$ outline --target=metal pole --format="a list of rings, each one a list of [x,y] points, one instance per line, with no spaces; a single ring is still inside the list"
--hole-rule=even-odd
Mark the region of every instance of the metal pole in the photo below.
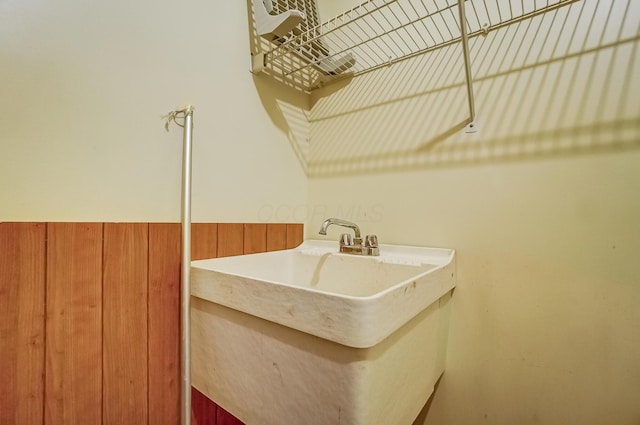
[[[476,116],[474,95],[473,91],[471,67],[470,62],[468,40],[466,21],[465,6],[464,4],[465,0],[458,0],[458,5],[460,20],[461,38],[463,50],[467,88],[470,118],[466,128],[466,132],[473,132],[477,131],[475,120]]]
[[[181,375],[182,379],[181,394],[181,425],[191,425],[191,397],[190,354],[190,275],[191,249],[191,204],[192,148],[193,108],[186,108],[183,132],[183,144],[182,207],[182,251],[181,324]]]

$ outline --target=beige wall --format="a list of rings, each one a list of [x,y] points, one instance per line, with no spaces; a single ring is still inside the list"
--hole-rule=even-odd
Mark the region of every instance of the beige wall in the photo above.
[[[570,7],[471,40],[480,132],[469,136],[460,130],[466,114],[458,45],[354,79],[345,89],[315,93],[310,114],[306,98],[249,73],[246,2],[65,2],[4,2],[0,7],[0,65],[3,73],[0,112],[0,220],[175,221],[179,216],[181,133],[176,127],[166,134],[158,116],[186,101],[196,106],[194,138],[194,221],[306,221],[308,237],[313,237],[322,220],[332,215],[360,222],[364,233],[378,233],[381,242],[451,247],[457,250],[459,279],[454,300],[447,371],[428,415],[431,424],[603,424],[635,424],[639,420],[640,280],[635,261],[640,248],[640,80],[637,2],[583,0]],[[339,12],[322,10],[325,18]]]
[[[640,419],[640,332],[640,276],[637,258],[640,247],[640,59],[638,34],[640,11],[637,2],[584,0],[564,9],[471,40],[480,132],[466,135],[459,127],[467,115],[458,45],[353,80],[347,87],[328,96],[321,92],[311,112],[311,129],[308,237],[314,237],[323,218],[337,216],[360,223],[363,233],[377,233],[381,242],[449,247],[457,249],[458,283],[454,298],[447,369],[427,418],[427,424],[636,424]],[[334,228],[327,238],[336,239],[341,231]]]
[[[182,129],[175,126],[166,134],[159,116],[188,102],[195,106],[193,162],[193,219],[203,221],[271,221],[269,205],[300,205],[306,201],[306,186],[303,168],[290,144],[286,129],[278,121],[278,110],[264,103],[274,98],[272,86],[249,74],[249,34],[246,2],[209,2],[198,0],[183,2],[71,1],[41,2],[32,0],[0,3],[0,67],[2,71],[0,121],[0,220],[84,221],[177,221],[180,216]],[[307,101],[301,96],[292,103]]]

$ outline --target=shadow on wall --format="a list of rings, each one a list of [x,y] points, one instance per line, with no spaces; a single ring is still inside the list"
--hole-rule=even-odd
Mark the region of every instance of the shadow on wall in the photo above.
[[[473,164],[640,148],[640,57],[638,53],[640,21],[640,6],[631,0],[611,2],[584,0],[473,38],[470,43],[479,132],[470,135],[461,130],[468,116],[460,45],[448,46],[377,72],[358,77],[350,86],[331,96],[318,99],[311,110],[311,147],[307,171],[310,176],[316,177]]]
[[[265,110],[269,115],[272,121],[287,137],[302,167],[306,172],[309,159],[309,143],[311,99],[309,93],[302,91],[296,81],[288,78],[282,78],[281,71],[266,67],[262,73],[253,75],[253,80],[258,94]],[[253,1],[264,1],[262,0],[247,0],[247,11],[250,48],[251,56],[271,50],[275,45],[258,35],[254,16]],[[328,95],[349,83],[349,79],[345,79],[333,84],[324,95]]]
[[[450,45],[357,77],[340,86],[330,85],[312,92],[310,98],[284,83],[262,76],[254,77],[259,94],[273,121],[286,133],[308,176],[323,177],[426,168],[468,165],[633,149],[640,147],[640,54],[640,4],[631,0],[608,2],[584,0],[491,31],[470,39],[472,67],[479,132],[468,134],[463,131],[468,113],[462,54],[460,44]],[[248,1],[252,51],[259,51],[265,41],[256,35],[251,14],[251,0]]]
[[[273,123],[287,136],[292,148],[304,170],[307,164],[308,130],[309,97],[284,81],[265,75],[254,75],[253,78],[256,89],[265,110],[269,115]],[[261,38],[257,33],[253,8],[253,0],[246,0],[250,50],[251,57],[268,49],[269,42]]]

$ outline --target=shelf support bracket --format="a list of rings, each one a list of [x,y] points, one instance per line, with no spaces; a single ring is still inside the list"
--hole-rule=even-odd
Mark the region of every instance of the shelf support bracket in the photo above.
[[[271,0],[268,0],[268,9],[263,0],[252,0],[256,26],[256,30],[259,35],[270,40],[274,40],[284,37],[299,24],[305,20],[306,16],[304,12],[294,9],[288,10],[283,13],[277,14],[272,14],[273,8],[271,5]]]
[[[466,23],[465,4],[465,0],[458,0],[458,5],[460,20],[461,39],[463,51],[467,89],[470,118],[465,128],[465,132],[470,133],[478,132],[478,126],[476,120],[475,102],[473,88],[472,76],[468,40],[468,36]]]

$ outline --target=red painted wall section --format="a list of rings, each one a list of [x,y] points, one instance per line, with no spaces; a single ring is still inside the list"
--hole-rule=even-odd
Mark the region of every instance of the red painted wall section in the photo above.
[[[225,410],[222,407],[218,406],[217,411],[217,425],[245,425],[241,421],[236,418]]]
[[[209,399],[195,388],[192,388],[192,425],[245,425],[241,421]]]
[[[218,406],[197,390],[192,387],[192,425],[218,425],[217,418],[217,414]]]

